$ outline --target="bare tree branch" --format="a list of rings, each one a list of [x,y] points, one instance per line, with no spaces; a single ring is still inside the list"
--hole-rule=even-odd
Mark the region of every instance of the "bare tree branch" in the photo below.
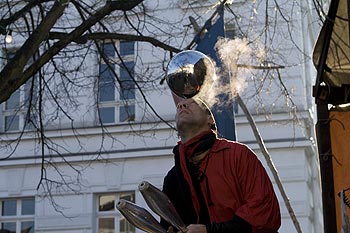
[[[58,0],[52,7],[50,11],[42,21],[38,27],[31,35],[26,41],[23,45],[16,53],[14,57],[5,66],[0,73],[0,83],[3,83],[0,87],[0,103],[1,103],[8,99],[12,93],[28,80],[33,74],[27,77],[21,75],[24,67],[27,63],[29,59],[33,56],[38,49],[42,41],[47,37],[48,33],[59,17],[62,15],[66,5],[62,5]]]
[[[85,34],[73,40],[75,43],[82,44],[87,43],[87,41],[92,40],[109,40],[107,39],[114,40],[136,41],[143,42],[147,42],[153,45],[153,46],[162,48],[165,50],[176,53],[180,52],[181,50],[177,48],[162,42],[153,37],[147,36],[137,35],[108,32],[96,32],[98,33],[93,33]],[[68,35],[67,33],[57,32],[50,32],[49,37],[49,39],[56,39],[60,40],[64,38]]]
[[[300,225],[297,218],[296,217],[293,209],[291,205],[280,178],[277,170],[267,149],[253,118],[250,113],[248,109],[239,95],[237,95],[236,100],[237,100],[239,105],[245,114],[251,127],[258,144],[263,155],[271,172],[272,172],[273,176],[282,196],[289,214],[298,233],[302,232]]]
[[[75,39],[82,35],[86,31],[107,15],[116,10],[121,10],[126,11],[131,9],[142,2],[143,0],[126,1],[120,0],[118,1],[107,1],[105,5],[96,11],[94,15],[91,16],[83,22],[64,38],[57,42],[21,74],[25,65],[27,64],[28,60],[37,50],[41,42],[48,36],[49,32],[58,18],[62,15],[64,10],[67,5],[63,5],[57,1],[55,3],[51,10],[39,26],[16,54],[14,58],[6,65],[0,73],[0,82],[4,84],[0,88],[0,103],[6,101],[10,96],[13,91],[17,89],[23,84],[41,68],[47,62],[55,55]]]

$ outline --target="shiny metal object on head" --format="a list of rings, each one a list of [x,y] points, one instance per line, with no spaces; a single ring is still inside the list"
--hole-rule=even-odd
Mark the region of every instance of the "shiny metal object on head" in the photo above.
[[[168,64],[166,76],[166,80],[169,87],[177,96],[184,98],[190,98],[196,95],[204,89],[203,87],[206,86],[211,85],[215,76],[215,69],[213,64],[209,57],[202,53],[197,51],[190,50],[186,50],[175,55]]]

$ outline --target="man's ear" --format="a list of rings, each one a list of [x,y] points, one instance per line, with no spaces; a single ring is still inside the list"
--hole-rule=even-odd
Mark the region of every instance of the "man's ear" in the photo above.
[[[210,114],[209,117],[209,121],[211,125],[214,124],[214,120],[212,116]]]
[[[215,119],[214,118],[212,114],[209,116],[209,120],[208,120],[210,125],[210,129],[217,131],[215,130],[217,130],[216,125]]]
[[[215,122],[212,116],[210,115],[208,115],[208,121],[211,127],[214,123],[215,123]]]

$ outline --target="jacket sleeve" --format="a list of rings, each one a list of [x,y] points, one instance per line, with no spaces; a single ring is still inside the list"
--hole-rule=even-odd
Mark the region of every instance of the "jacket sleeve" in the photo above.
[[[195,212],[189,190],[185,183],[184,178],[181,178],[174,166],[164,178],[163,187],[162,191],[166,194],[174,206],[185,225],[188,225],[196,222],[197,216]],[[166,230],[171,225],[164,220],[165,219],[161,219],[161,224]]]
[[[249,223],[252,227],[253,232],[277,232],[281,224],[281,220],[279,204],[270,179],[269,178],[265,169],[253,151],[247,147],[243,147],[241,155],[239,158],[239,162],[240,166],[236,166],[236,174],[238,174],[240,186],[241,186],[245,204],[238,208],[235,214]]]
[[[207,233],[223,233],[227,232],[244,233],[250,233],[252,232],[252,228],[251,225],[241,218],[237,216],[233,216],[235,217],[231,220],[227,221],[224,222],[207,224],[206,227]]]

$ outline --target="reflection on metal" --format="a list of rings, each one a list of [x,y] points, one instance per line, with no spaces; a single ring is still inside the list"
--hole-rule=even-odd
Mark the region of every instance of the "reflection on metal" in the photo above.
[[[147,181],[144,181],[139,184],[139,189],[147,204],[153,211],[166,221],[178,229],[182,232],[187,232],[187,228],[178,214],[175,208],[168,197],[161,191]],[[146,232],[153,233],[165,233],[167,232],[153,216],[145,209],[127,200],[121,199],[117,204],[117,208],[121,213],[131,224],[140,229]]]
[[[153,216],[145,209],[133,203],[126,200],[121,199],[117,204],[117,208],[123,215],[128,221],[136,227],[146,232],[153,233],[165,233],[167,232]]]
[[[147,204],[152,210],[169,223],[174,226],[182,232],[186,232],[187,230],[185,225],[180,217],[177,212],[175,208],[169,199],[164,193],[148,182],[144,181],[139,184],[139,189],[145,200]]]
[[[184,98],[190,98],[198,94],[202,91],[206,91],[210,87],[213,82],[213,77],[215,77],[215,70],[214,66],[212,62],[207,56],[200,52],[191,50],[187,50],[177,54],[172,58],[167,67],[166,80],[169,87],[177,96]]]

